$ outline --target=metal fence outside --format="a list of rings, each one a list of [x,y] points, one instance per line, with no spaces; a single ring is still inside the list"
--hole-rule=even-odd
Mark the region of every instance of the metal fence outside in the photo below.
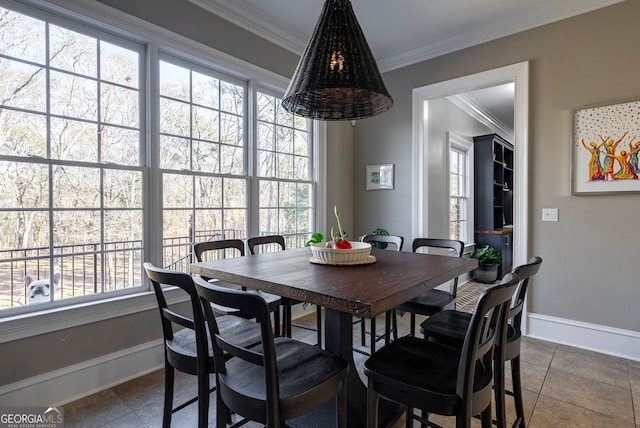
[[[59,273],[61,278],[54,288],[54,300],[103,293],[116,290],[131,288],[143,285],[142,269],[143,257],[143,244],[141,240],[124,241],[58,246],[52,248],[54,268],[50,267],[51,251],[50,247],[42,247],[0,250],[0,309],[22,306],[28,303],[25,279],[29,275],[35,280],[50,280],[55,273]],[[201,230],[185,236],[163,239],[163,267],[167,269],[188,272],[190,264],[195,261],[192,250],[194,242],[225,239],[245,239],[244,230]],[[286,235],[285,240],[287,248],[296,248],[304,246],[308,235]],[[273,232],[261,232],[260,235],[269,235]]]

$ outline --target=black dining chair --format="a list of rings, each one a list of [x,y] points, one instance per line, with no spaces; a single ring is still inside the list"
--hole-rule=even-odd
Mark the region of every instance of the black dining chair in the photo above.
[[[270,252],[282,250],[286,249],[285,241],[283,235],[267,235],[263,236],[252,237],[247,239],[247,245],[249,249],[250,254],[253,255],[260,252]]]
[[[397,251],[402,251],[404,241],[404,237],[396,235],[385,235],[369,234],[365,234],[360,237],[360,242],[366,242],[372,244],[373,248],[385,249],[389,249]],[[390,244],[393,247],[389,247]]]
[[[509,320],[507,327],[505,340],[497,343],[498,348],[495,354],[495,376],[494,383],[497,420],[504,419],[506,412],[506,395],[513,395],[516,413],[516,420],[512,426],[525,428],[525,420],[520,371],[520,359],[522,315],[530,278],[537,274],[541,266],[542,261],[541,257],[533,257],[526,264],[515,267],[512,271],[520,280],[508,314]],[[464,338],[472,317],[470,313],[458,311],[445,311],[434,315],[426,320],[421,325],[421,330],[426,338],[459,347],[463,344]],[[512,384],[512,391],[507,391],[504,385],[505,362],[510,360]]]
[[[372,355],[375,351],[377,342],[383,339],[387,345],[390,341],[390,335],[392,332],[397,339],[397,324],[391,325],[394,313],[392,310],[385,313],[385,327],[383,335],[377,335],[376,322],[376,318],[370,318],[370,332],[366,332],[365,318],[360,318],[361,334],[361,345],[366,347],[366,336],[370,334],[370,354],[363,352],[356,348],[355,351],[367,355]],[[389,250],[402,251],[404,241],[404,237],[396,235],[386,235],[366,234],[360,237],[361,242],[369,243],[376,248]]]
[[[206,255],[209,254],[219,257],[221,252],[224,252],[223,256],[245,256],[245,242],[239,239],[225,239],[223,240],[207,241],[194,244],[193,249],[197,261],[201,262],[205,261]],[[263,292],[256,289],[254,292],[260,294],[266,301],[274,317],[274,331],[277,337],[280,335],[280,307],[282,303],[281,297],[274,294]],[[207,278],[202,278],[209,281],[215,281],[215,279]],[[246,287],[239,287],[241,288],[246,291]],[[240,313],[234,313],[237,315],[243,315]],[[227,281],[225,284],[229,284]],[[239,288],[235,286],[233,288]]]
[[[471,427],[471,417],[481,415],[482,428],[490,428],[492,423],[491,410],[494,344],[504,338],[510,301],[516,289],[519,277],[507,273],[500,285],[484,291],[477,303],[461,348],[412,336],[405,336],[384,346],[364,363],[364,372],[368,379],[367,415],[367,428],[378,428],[378,403],[380,395],[407,406],[406,427],[411,428],[415,418],[424,425],[429,425],[428,417],[430,413],[456,417],[456,427]],[[422,410],[422,417],[414,416],[414,409]]]
[[[283,311],[283,319],[282,336],[291,337],[292,333],[291,326],[316,332],[317,340],[317,346],[322,348],[322,308],[316,305],[316,324],[315,328],[311,326],[301,324],[293,323],[292,318],[292,306],[306,303],[299,300],[284,298],[282,299]],[[251,255],[255,255],[259,248],[262,248],[269,252],[286,249],[284,237],[280,235],[267,235],[263,236],[253,237],[247,240],[247,245]]]
[[[209,375],[215,372],[215,366],[200,300],[192,278],[189,274],[161,269],[154,266],[150,263],[144,263],[145,272],[152,284],[160,312],[164,342],[165,383],[163,417],[163,427],[167,428],[171,426],[172,414],[197,401],[198,405],[198,428],[208,427],[209,394],[217,388],[210,387]],[[234,336],[236,341],[247,346],[255,345],[261,341],[260,329],[257,323],[231,315],[223,315],[216,318],[217,325],[220,330]],[[173,408],[174,382],[174,370],[197,376],[198,390],[197,396]],[[191,317],[183,315],[168,307],[163,286],[174,286],[179,288],[189,297]]]
[[[346,428],[346,377],[348,370],[348,363],[336,355],[312,345],[286,337],[274,338],[267,303],[258,295],[222,287],[196,279],[197,287],[208,324],[217,369],[216,378],[218,388],[217,399],[217,428],[225,428],[226,416],[231,412],[271,428],[290,426],[335,426]],[[220,329],[218,322],[211,309],[211,304],[241,309],[256,319],[261,329],[261,346],[248,348]],[[227,354],[233,357],[226,359]]]
[[[398,311],[408,312],[410,315],[410,335],[415,336],[416,314],[427,316],[446,310],[455,308],[457,293],[458,279],[457,276],[454,280],[450,281],[449,290],[433,289],[424,292],[395,308],[393,317],[394,327],[397,323],[396,315]],[[442,249],[449,250],[453,256],[462,257],[464,246],[464,242],[456,240],[446,239],[424,238],[417,238],[413,240],[412,247],[413,253],[422,248],[431,249]]]

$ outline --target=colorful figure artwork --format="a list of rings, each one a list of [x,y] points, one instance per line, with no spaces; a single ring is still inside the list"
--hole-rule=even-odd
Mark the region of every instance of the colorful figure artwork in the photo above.
[[[574,116],[574,122],[573,189],[575,193],[586,192],[629,191],[640,191],[640,167],[639,163],[640,141],[640,101],[576,110]]]

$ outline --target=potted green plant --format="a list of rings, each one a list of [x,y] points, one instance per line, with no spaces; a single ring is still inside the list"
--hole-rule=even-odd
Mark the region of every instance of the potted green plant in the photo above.
[[[472,257],[477,259],[479,263],[479,267],[474,270],[475,279],[479,282],[486,283],[495,283],[498,275],[498,266],[501,264],[502,260],[501,254],[494,248],[488,245],[482,247],[476,248],[472,256]]]
[[[372,242],[371,244],[373,248],[383,249],[387,249],[388,244],[383,242]],[[389,235],[388,231],[382,228],[377,228],[372,232],[374,235],[378,235],[380,236],[385,235]]]

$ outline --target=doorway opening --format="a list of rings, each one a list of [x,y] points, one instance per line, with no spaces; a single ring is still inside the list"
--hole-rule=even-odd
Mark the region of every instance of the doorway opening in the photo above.
[[[513,188],[514,192],[513,209],[513,260],[514,266],[526,263],[528,243],[528,215],[527,211],[528,189],[528,61],[515,64],[417,88],[413,92],[413,113],[412,148],[413,154],[412,177],[413,186],[412,209],[412,228],[413,236],[427,236],[444,233],[440,230],[433,230],[433,220],[430,226],[430,216],[437,216],[437,206],[430,206],[430,201],[436,197],[434,187],[429,184],[429,174],[434,154],[429,148],[429,122],[427,102],[512,82],[514,86],[514,126],[513,130],[514,162],[515,171]]]

